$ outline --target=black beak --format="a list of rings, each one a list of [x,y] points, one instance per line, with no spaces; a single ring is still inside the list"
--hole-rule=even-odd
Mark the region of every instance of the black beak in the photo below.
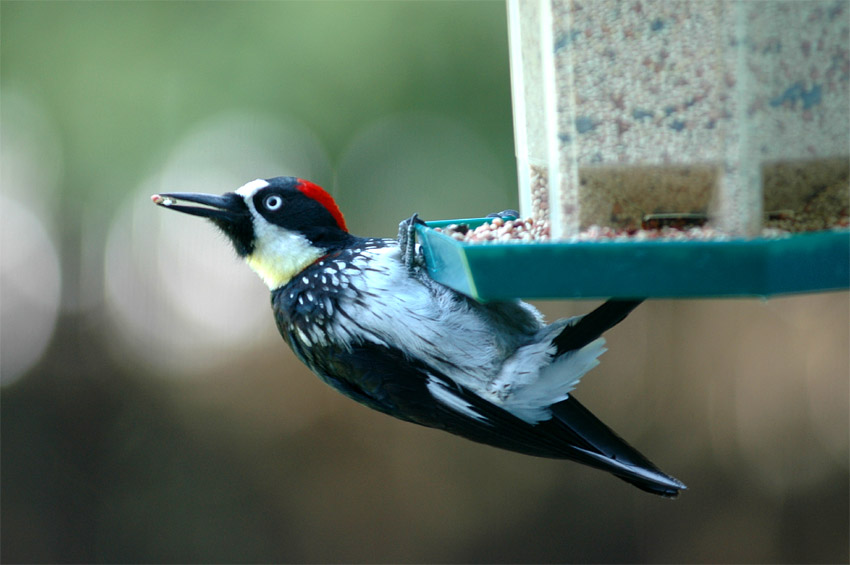
[[[239,256],[246,256],[253,252],[254,239],[253,224],[250,212],[242,197],[236,193],[230,192],[220,196],[207,194],[183,193],[156,194],[151,197],[152,201],[159,206],[196,216],[208,218],[230,238]],[[184,201],[204,205],[202,206],[189,206],[177,204],[177,201]]]
[[[248,211],[241,197],[234,193],[227,193],[221,196],[201,193],[179,192],[177,193],[158,194],[151,197],[152,201],[159,206],[189,214],[227,222],[234,222],[244,218]],[[179,200],[205,205],[205,207],[179,205],[175,202]]]

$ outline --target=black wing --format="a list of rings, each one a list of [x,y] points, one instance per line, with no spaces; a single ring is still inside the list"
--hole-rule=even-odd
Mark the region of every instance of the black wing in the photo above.
[[[536,424],[529,424],[456,383],[446,376],[419,361],[407,358],[398,349],[366,342],[348,349],[336,346],[300,347],[297,341],[289,340],[296,352],[314,372],[341,392],[365,405],[398,418],[425,426],[441,429],[481,443],[534,456],[569,459],[607,471],[643,490],[664,496],[675,497],[685,485],[664,473],[596,418],[573,397],[552,406],[553,418]],[[437,399],[427,385],[437,382],[455,402],[455,407]]]

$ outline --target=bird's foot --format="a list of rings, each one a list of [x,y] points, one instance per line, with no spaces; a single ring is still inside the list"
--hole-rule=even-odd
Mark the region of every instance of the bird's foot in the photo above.
[[[498,217],[504,219],[520,219],[519,211],[511,209],[507,209],[500,212],[488,214],[486,217],[489,218],[494,218]]]
[[[422,264],[422,259],[421,255],[417,255],[415,229],[417,225],[425,225],[425,222],[420,219],[417,214],[413,214],[410,218],[403,220],[399,225],[399,229],[398,240],[403,260],[409,271],[413,272],[416,268]]]

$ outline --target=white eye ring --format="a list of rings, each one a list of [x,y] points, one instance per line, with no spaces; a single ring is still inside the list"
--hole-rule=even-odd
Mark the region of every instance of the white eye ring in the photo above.
[[[278,210],[282,206],[283,202],[282,198],[277,195],[270,195],[264,199],[263,204],[265,208],[271,211]]]

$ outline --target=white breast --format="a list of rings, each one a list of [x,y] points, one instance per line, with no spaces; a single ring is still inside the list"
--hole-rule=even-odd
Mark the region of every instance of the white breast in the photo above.
[[[363,331],[364,339],[380,344],[393,346],[420,360],[482,396],[488,394],[488,385],[499,375],[504,361],[521,346],[533,339],[534,331],[530,334],[511,331],[494,324],[484,307],[459,296],[453,291],[427,278],[411,277],[401,260],[398,246],[369,250],[361,259],[353,261],[349,280],[352,290],[339,304],[339,308],[347,313]],[[346,317],[338,317],[329,330],[341,337],[351,335]]]
[[[549,406],[566,398],[586,372],[598,364],[597,357],[604,352],[604,339],[599,339],[579,350],[552,360],[556,349],[551,340],[570,322],[564,319],[545,327],[539,313],[529,305],[521,303],[483,305],[467,299],[426,277],[411,276],[401,261],[398,246],[367,250],[346,270],[352,290],[338,304],[358,325],[358,338],[400,349],[483,398],[501,407],[527,422],[533,423],[551,418]],[[432,376],[427,384],[432,395],[443,404],[470,417],[479,416],[442,381]],[[344,339],[353,337],[344,317],[337,317],[329,331]]]

